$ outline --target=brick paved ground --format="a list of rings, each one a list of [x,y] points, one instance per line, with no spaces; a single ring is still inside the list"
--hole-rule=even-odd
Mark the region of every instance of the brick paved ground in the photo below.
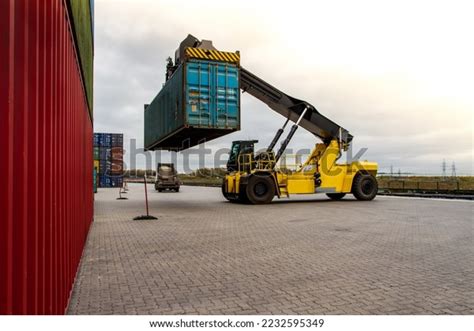
[[[263,206],[236,205],[224,201],[218,188],[182,187],[181,193],[156,193],[150,185],[151,211],[160,219],[156,221],[131,221],[133,217],[143,213],[143,186],[136,184],[128,194],[129,200],[117,201],[117,189],[101,189],[96,196],[95,221],[91,229],[69,308],[70,314],[390,314],[474,314],[474,289],[473,202],[459,201],[380,197],[371,202],[361,202],[349,199],[338,202],[325,200],[324,196],[307,198],[303,201],[287,200]]]

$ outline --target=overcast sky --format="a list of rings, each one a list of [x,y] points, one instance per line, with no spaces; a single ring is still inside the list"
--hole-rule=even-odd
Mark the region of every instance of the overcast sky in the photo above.
[[[143,104],[149,103],[160,90],[165,78],[165,59],[173,53],[189,32],[200,39],[211,39],[219,50],[241,51],[241,65],[288,94],[312,103],[323,114],[354,134],[353,153],[363,147],[369,148],[363,158],[379,162],[380,171],[389,171],[391,164],[395,171],[437,174],[441,173],[441,162],[445,159],[450,173],[452,161],[456,164],[458,174],[473,174],[474,57],[472,8],[458,1],[283,1],[221,1],[95,0],[95,82],[94,123],[96,132],[124,132],[126,141],[125,148],[130,156],[130,139],[136,139],[137,148],[143,148]],[[283,122],[283,118],[249,95],[242,94],[242,130],[205,144],[213,150],[230,147],[232,139],[260,139],[259,147],[265,147]],[[312,135],[300,129],[289,146],[294,149],[310,148],[317,142]],[[137,167],[145,168],[145,156],[137,157]],[[205,165],[212,166],[213,158],[210,154]],[[197,161],[192,159],[192,166],[197,168]],[[163,153],[162,158],[167,159],[170,153]],[[131,165],[127,155],[125,161]]]

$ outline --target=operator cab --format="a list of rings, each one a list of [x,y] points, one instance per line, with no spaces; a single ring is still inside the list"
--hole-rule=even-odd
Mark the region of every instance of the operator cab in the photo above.
[[[253,156],[254,151],[254,147],[255,143],[258,143],[258,140],[240,140],[238,141],[233,141],[228,160],[227,165],[227,171],[231,172],[232,171],[239,171],[239,154],[252,154]]]

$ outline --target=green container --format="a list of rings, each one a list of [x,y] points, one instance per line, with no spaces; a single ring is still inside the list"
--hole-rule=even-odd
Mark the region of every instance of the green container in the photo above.
[[[93,0],[68,0],[67,3],[72,26],[72,31],[74,36],[76,48],[79,56],[79,61],[88,103],[91,118],[93,118],[93,66],[94,47],[93,26]]]
[[[100,158],[100,148],[98,147],[94,147],[93,152],[93,156],[94,160],[99,160]]]
[[[161,149],[170,150],[182,150],[236,131],[240,129],[240,98],[239,69],[236,64],[232,63],[192,59],[182,64],[174,73],[151,103],[145,110],[144,117],[145,148],[149,150]]]
[[[93,192],[96,193],[97,193],[97,173],[95,167],[93,170]]]

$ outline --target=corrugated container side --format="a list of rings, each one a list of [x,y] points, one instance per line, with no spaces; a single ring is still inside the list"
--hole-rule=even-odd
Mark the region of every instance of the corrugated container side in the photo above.
[[[240,129],[240,99],[239,70],[236,64],[203,60],[190,60],[180,66],[147,108],[144,113],[145,139],[145,148],[150,149],[160,149],[181,150],[228,134]]]
[[[181,65],[167,82],[159,93],[145,111],[144,117],[145,137],[145,146],[148,147],[160,140],[165,136],[173,132],[185,124],[183,110],[183,95],[182,91],[184,82],[183,81],[183,65]]]
[[[63,314],[66,308],[93,214],[92,123],[65,2],[59,0],[41,1],[15,0],[0,1],[0,73],[0,140],[2,144],[2,159],[0,163],[0,172],[4,179],[0,195],[0,314]]]
[[[69,7],[70,17],[74,27],[73,31],[76,42],[76,49],[80,55],[79,60],[80,68],[83,75],[83,80],[90,111],[92,118],[93,98],[93,40],[92,7],[90,1],[84,0],[67,0],[66,2]]]

